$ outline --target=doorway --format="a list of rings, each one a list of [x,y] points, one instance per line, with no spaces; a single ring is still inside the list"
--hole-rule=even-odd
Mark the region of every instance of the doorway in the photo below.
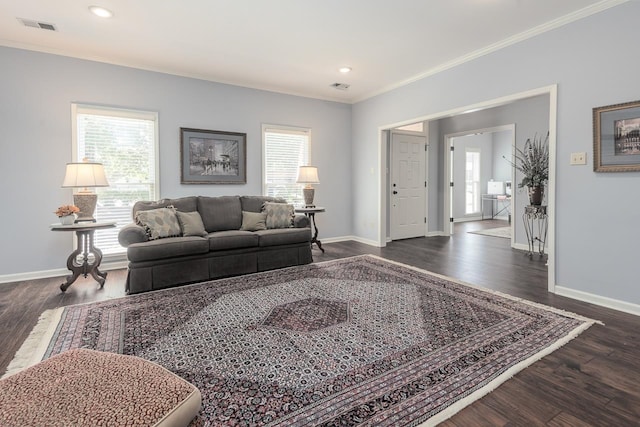
[[[507,159],[512,159],[515,142],[515,124],[479,129],[445,135],[445,178],[442,189],[445,195],[443,218],[448,218],[447,235],[454,235],[454,224],[466,221],[479,221],[487,219],[506,219],[510,228],[511,246],[514,242],[514,221],[511,221],[513,169]]]
[[[379,174],[378,197],[378,221],[377,246],[383,247],[387,244],[390,229],[389,220],[390,214],[389,210],[390,202],[388,191],[389,173],[389,165],[390,131],[404,125],[421,121],[429,124],[429,131],[425,132],[429,140],[433,140],[432,133],[437,134],[436,129],[431,130],[431,123],[448,118],[465,116],[469,113],[508,106],[512,104],[533,99],[544,100],[542,105],[546,105],[546,122],[549,132],[549,179],[547,189],[547,211],[548,215],[547,254],[547,288],[549,292],[555,292],[555,179],[556,155],[557,97],[557,86],[556,84],[460,107],[451,110],[415,117],[411,119],[379,126],[378,155]],[[444,143],[429,148],[431,160],[430,165],[438,168],[428,173],[434,184],[446,178],[442,172],[446,166],[443,154],[437,151],[444,150]],[[449,219],[442,217],[442,208],[445,195],[438,191],[431,191],[429,197],[434,199],[434,207],[439,212],[431,214],[432,222],[441,228],[440,234],[429,229],[428,236],[445,235],[445,222]],[[523,207],[515,206],[512,210],[512,218],[523,210]],[[524,135],[532,134],[537,129],[522,129],[518,130]],[[524,111],[516,108],[513,112]]]

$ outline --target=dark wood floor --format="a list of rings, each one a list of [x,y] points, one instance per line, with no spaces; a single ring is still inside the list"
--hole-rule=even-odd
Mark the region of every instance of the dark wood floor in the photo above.
[[[325,254],[314,248],[315,262],[368,253],[408,264],[492,289],[580,314],[604,322],[605,326],[595,325],[562,348],[522,371],[490,394],[470,405],[441,425],[450,427],[497,426],[640,426],[640,318],[547,293],[545,261],[537,256],[530,258],[522,252],[510,248],[509,240],[466,233],[471,230],[507,225],[504,221],[484,221],[456,224],[455,236],[408,239],[389,243],[384,249],[353,242],[324,244]],[[100,290],[92,279],[80,279],[63,294],[58,288],[61,278],[27,281],[0,285],[0,372],[4,372],[9,362],[44,310],[62,306],[124,296],[125,270],[110,271],[104,290]],[[62,264],[67,254],[61,254]]]

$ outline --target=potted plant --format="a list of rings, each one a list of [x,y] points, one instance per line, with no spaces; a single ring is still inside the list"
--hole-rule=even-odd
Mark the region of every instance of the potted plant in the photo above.
[[[521,188],[526,186],[528,189],[530,204],[536,206],[541,205],[544,193],[544,187],[549,178],[549,151],[548,144],[549,134],[548,132],[544,140],[535,136],[533,140],[527,139],[522,150],[515,147],[514,161],[509,161],[517,170],[523,173],[523,178],[518,187]]]
[[[73,205],[63,205],[57,208],[54,213],[58,216],[62,225],[70,225],[74,224],[74,223],[77,218],[77,213],[81,212],[77,206]]]

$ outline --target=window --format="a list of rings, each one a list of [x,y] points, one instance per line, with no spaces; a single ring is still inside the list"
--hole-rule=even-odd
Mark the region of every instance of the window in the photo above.
[[[480,151],[477,149],[465,149],[465,214],[474,214],[480,212]]]
[[[310,157],[310,129],[274,127],[270,126],[263,126],[263,195],[285,198],[290,203],[303,205],[304,201],[302,190],[303,185],[296,183],[299,166],[309,165]]]
[[[109,183],[109,187],[95,188],[98,198],[95,218],[99,221],[117,221],[117,228],[95,231],[95,243],[105,256],[125,254],[126,250],[118,243],[118,232],[125,225],[131,222],[131,210],[134,203],[140,200],[155,200],[159,199],[157,120],[157,113],[105,108],[74,104],[72,107],[74,152],[73,161],[82,161],[83,158],[102,163]]]
[[[416,123],[415,123],[403,126],[397,128],[397,130],[424,133],[424,122],[418,122]]]

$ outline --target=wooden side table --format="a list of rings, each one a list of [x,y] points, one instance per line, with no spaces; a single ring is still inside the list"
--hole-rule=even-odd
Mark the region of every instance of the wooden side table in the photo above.
[[[101,272],[98,268],[102,259],[102,253],[98,248],[94,246],[94,234],[95,230],[115,227],[116,221],[107,221],[105,222],[81,222],[70,225],[52,224],[50,227],[52,231],[75,231],[77,239],[77,249],[70,254],[67,260],[67,268],[73,273],[65,277],[66,281],[60,285],[60,289],[64,292],[82,274],[85,278],[90,275],[103,287],[106,280],[107,272]],[[91,253],[94,257],[94,262],[89,262]],[[76,258],[82,253],[81,262]]]
[[[307,216],[310,220],[312,224],[314,229],[314,233],[311,241],[311,245],[316,244],[320,250],[324,253],[326,251],[322,247],[321,241],[317,239],[318,235],[318,229],[315,222],[315,214],[325,212],[325,207],[301,207],[295,209],[295,213],[301,213]]]

